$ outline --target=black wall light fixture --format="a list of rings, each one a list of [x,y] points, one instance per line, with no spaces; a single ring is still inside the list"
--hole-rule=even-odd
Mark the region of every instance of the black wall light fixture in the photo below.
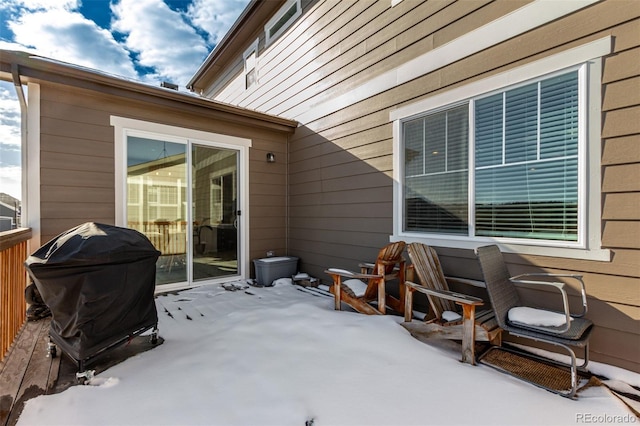
[[[266,161],[269,163],[274,163],[275,161],[275,154],[271,152],[270,152],[266,154]]]

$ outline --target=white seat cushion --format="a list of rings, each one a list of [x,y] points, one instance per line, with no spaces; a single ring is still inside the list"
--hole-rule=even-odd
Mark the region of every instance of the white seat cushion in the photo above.
[[[527,307],[516,307],[509,310],[508,315],[509,321],[535,326],[558,327],[566,324],[566,316],[563,314],[546,310]]]

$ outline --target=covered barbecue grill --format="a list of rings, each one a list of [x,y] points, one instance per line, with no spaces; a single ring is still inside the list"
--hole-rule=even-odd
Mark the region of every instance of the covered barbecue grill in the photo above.
[[[65,232],[56,237],[34,252],[25,262],[27,270],[52,314],[50,340],[77,363],[80,372],[84,371],[86,364],[99,354],[153,328],[152,338],[157,338],[157,314],[154,298],[156,262],[160,254],[146,237],[135,230],[97,223],[88,222]]]

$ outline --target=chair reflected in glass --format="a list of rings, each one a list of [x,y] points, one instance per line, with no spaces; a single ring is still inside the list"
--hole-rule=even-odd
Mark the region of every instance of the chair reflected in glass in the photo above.
[[[171,273],[174,266],[186,267],[186,222],[182,221],[166,221],[158,220],[153,223],[157,228],[157,234],[154,235],[155,243],[152,239],[152,242],[161,253],[161,257],[167,260],[159,266],[165,268],[167,273]]]

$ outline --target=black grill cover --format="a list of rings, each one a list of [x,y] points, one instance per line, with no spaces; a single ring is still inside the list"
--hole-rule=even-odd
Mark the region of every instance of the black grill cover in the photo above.
[[[56,237],[34,252],[25,262],[27,270],[52,314],[50,335],[63,351],[78,361],[85,360],[141,329],[147,329],[157,324],[157,315],[154,298],[155,278],[155,264],[160,253],[144,235],[134,230],[98,223],[88,222],[65,232]]]

